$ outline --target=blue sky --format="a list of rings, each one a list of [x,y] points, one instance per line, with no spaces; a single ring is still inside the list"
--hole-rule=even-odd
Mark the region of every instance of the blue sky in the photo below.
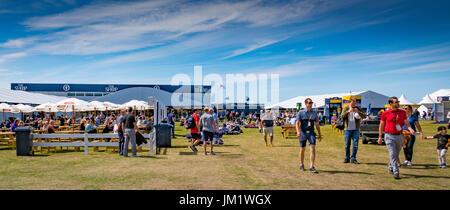
[[[444,88],[449,88],[450,68],[450,1],[408,1],[400,0],[378,1],[345,0],[335,1],[194,1],[174,0],[152,1],[79,1],[75,0],[17,1],[0,1],[0,87],[9,88],[11,82],[84,83],[152,83],[169,84],[172,76],[179,73],[193,75],[194,65],[203,65],[203,74],[250,73],[266,73],[271,72],[280,74],[280,100],[305,95],[371,90],[390,96],[404,94],[411,100],[417,102],[426,94]]]

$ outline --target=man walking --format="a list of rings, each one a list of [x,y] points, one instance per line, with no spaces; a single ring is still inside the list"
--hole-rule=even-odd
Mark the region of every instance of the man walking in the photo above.
[[[265,115],[262,117],[260,125],[262,127],[264,136],[265,144],[266,148],[268,146],[267,139],[268,134],[270,137],[270,147],[273,147],[273,122],[274,118],[272,114],[271,115],[270,110],[266,110]]]
[[[198,151],[195,146],[200,142],[202,137],[200,132],[200,128],[199,124],[200,118],[199,114],[201,110],[200,109],[196,109],[194,113],[191,116],[194,122],[195,126],[194,128],[190,129],[192,138],[190,147],[195,153],[198,152]]]
[[[381,117],[381,121],[379,127],[379,133],[378,144],[382,144],[382,138],[383,130],[385,133],[384,139],[389,152],[390,158],[390,162],[388,168],[390,174],[393,174],[395,179],[400,179],[399,172],[398,157],[403,144],[403,135],[402,133],[404,124],[410,132],[413,136],[415,133],[408,121],[406,111],[399,109],[399,102],[397,97],[391,97],[388,102],[389,102],[391,108],[383,113]]]
[[[306,144],[307,139],[310,146],[310,171],[314,173],[318,173],[314,166],[315,156],[316,134],[314,130],[314,126],[316,127],[318,134],[318,139],[320,143],[322,137],[321,135],[319,121],[318,116],[316,112],[312,110],[313,101],[309,98],[305,99],[306,110],[302,110],[298,112],[296,119],[296,125],[297,137],[299,138],[300,146],[300,150],[299,154],[300,158],[300,170],[304,171],[304,155]]]
[[[118,128],[119,144],[118,150],[119,154],[119,155],[123,155],[124,136],[123,121],[126,114],[126,110],[124,109],[122,109],[120,113],[121,113],[117,121]]]
[[[130,141],[131,141],[132,149],[132,153],[133,157],[137,157],[136,140],[136,132],[137,128],[135,116],[134,116],[132,107],[131,106],[128,110],[128,114],[124,117],[123,124],[123,131],[125,139],[122,152],[124,157],[128,157],[128,146]]]
[[[206,145],[209,140],[210,143],[210,153],[211,155],[215,155],[214,151],[213,150],[213,141],[214,133],[218,131],[217,130],[216,123],[212,115],[214,109],[210,108],[206,108],[204,109],[205,113],[200,117],[200,121],[199,126],[202,127],[202,132],[204,151],[204,155],[207,155],[206,149]]]
[[[359,164],[356,158],[358,147],[360,131],[360,123],[366,116],[357,105],[357,98],[354,96],[352,96],[350,105],[346,106],[343,110],[341,115],[345,125],[344,133],[345,139],[345,158],[344,163],[349,163],[351,158],[351,163],[355,164]],[[353,145],[351,157],[350,158],[350,146],[353,139]]]

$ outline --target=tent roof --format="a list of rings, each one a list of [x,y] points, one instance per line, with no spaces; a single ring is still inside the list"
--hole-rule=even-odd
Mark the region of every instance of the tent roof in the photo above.
[[[319,95],[303,96],[299,96],[277,103],[269,106],[266,108],[273,108],[277,106],[284,108],[290,109],[295,108],[297,103],[300,102],[303,104],[305,99],[307,98],[311,98],[314,103],[313,108],[320,108],[324,106],[325,104],[325,100],[326,98],[337,97],[341,97],[349,95],[359,95],[367,91],[361,91],[363,92],[359,92],[345,93],[327,94]]]
[[[420,104],[432,104],[438,102],[435,100],[433,100],[429,94],[426,94],[419,103]]]
[[[401,105],[410,105],[417,104],[407,99],[403,93],[398,100],[399,100]]]
[[[48,103],[48,102],[53,103],[55,103],[62,100],[66,98],[66,97],[57,96],[49,95],[38,93],[34,93],[23,91],[11,90],[3,88],[0,88],[0,102],[18,104],[20,103],[25,104],[35,104],[33,105]]]

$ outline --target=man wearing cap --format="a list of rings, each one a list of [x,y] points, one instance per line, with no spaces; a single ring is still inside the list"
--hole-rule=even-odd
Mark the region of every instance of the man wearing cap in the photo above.
[[[403,125],[406,125],[406,127],[410,132],[414,136],[415,132],[409,124],[407,115],[406,111],[399,109],[399,102],[397,97],[390,97],[388,102],[391,108],[388,110],[382,113],[381,119],[379,127],[379,133],[378,144],[382,144],[382,135],[384,130],[384,140],[388,149],[390,157],[390,162],[388,168],[390,174],[393,174],[395,179],[400,179],[399,172],[399,165],[397,164],[400,150],[401,150],[403,143]]]
[[[261,118],[261,122],[260,125],[262,128],[262,129],[264,136],[265,144],[266,148],[268,146],[267,139],[267,135],[271,136],[270,137],[270,147],[273,147],[273,125],[274,117],[270,112],[270,110],[266,110],[265,113],[265,115]]]
[[[357,153],[359,140],[360,130],[360,123],[366,116],[357,105],[357,99],[354,95],[350,98],[351,102],[349,106],[344,107],[341,115],[345,125],[344,133],[345,139],[345,158],[344,163],[349,163],[351,158],[351,163],[356,164],[360,164],[356,159],[356,155]],[[350,158],[350,146],[353,139],[353,145],[351,157]]]
[[[318,173],[314,166],[315,156],[316,134],[314,130],[314,125],[318,132],[318,139],[320,142],[322,137],[321,135],[318,115],[317,112],[312,110],[313,101],[309,98],[305,99],[306,110],[302,110],[298,112],[296,119],[296,125],[297,137],[299,138],[300,146],[300,150],[299,154],[300,158],[300,170],[304,171],[304,154],[306,145],[306,141],[308,141],[310,146],[310,171],[314,173]]]

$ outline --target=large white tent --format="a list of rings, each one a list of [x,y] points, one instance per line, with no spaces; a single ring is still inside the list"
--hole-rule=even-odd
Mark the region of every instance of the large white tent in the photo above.
[[[429,94],[428,94],[426,95],[425,95],[419,103],[420,104],[432,104],[438,102],[434,100],[433,100]]]
[[[351,95],[360,95],[362,100],[361,107],[366,109],[371,103],[371,108],[384,108],[387,102],[389,97],[372,91],[361,91],[359,92],[345,93],[325,94],[321,95],[299,96],[277,103],[267,107],[267,108],[271,109],[275,107],[290,109],[296,108],[296,104],[299,102],[303,104],[306,98],[311,98],[314,103],[314,108],[324,108],[325,104],[325,98],[340,97]]]
[[[66,98],[66,97],[57,96],[41,94],[39,93],[35,93],[23,91],[11,90],[3,88],[0,88],[0,103],[19,104],[30,104],[37,105],[47,103],[55,103],[62,100]]]

